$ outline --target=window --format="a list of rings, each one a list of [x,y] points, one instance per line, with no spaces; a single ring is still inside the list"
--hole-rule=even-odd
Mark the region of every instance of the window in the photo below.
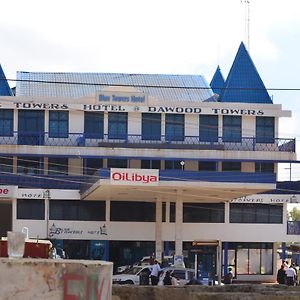
[[[181,165],[181,161],[177,160],[166,160],[165,163],[165,170],[180,170],[185,167],[183,166],[185,165]]]
[[[0,136],[13,136],[13,110],[11,109],[0,109]]]
[[[161,169],[161,164],[160,160],[141,160],[141,168],[144,169]]]
[[[217,142],[218,140],[218,116],[210,115],[200,115],[199,118],[199,139],[200,141],[209,142]]]
[[[50,200],[49,213],[49,219],[54,220],[64,220],[85,221],[105,221],[105,201],[89,201],[67,200]]]
[[[169,141],[183,141],[184,139],[184,115],[182,114],[166,114],[165,117],[165,130],[166,140]]]
[[[43,162],[43,158],[37,157],[18,157],[17,162],[17,173],[19,174],[34,175],[39,174],[43,174],[43,169],[44,167]]]
[[[48,160],[48,174],[51,175],[68,175],[68,158],[55,158],[49,157]]]
[[[274,173],[274,164],[272,163],[255,163],[255,172],[262,173]]]
[[[142,114],[142,140],[161,140],[161,114],[143,113]]]
[[[241,117],[239,116],[223,116],[223,141],[226,142],[241,142]]]
[[[83,161],[84,167],[83,171],[84,175],[92,175],[98,170],[101,168],[103,168],[103,159],[93,158],[85,158]]]
[[[241,170],[241,162],[227,161],[226,162],[222,162],[222,171],[236,171],[240,172]]]
[[[274,224],[282,224],[283,220],[283,206],[278,204],[262,204],[254,203],[256,204],[248,203],[230,203],[230,223],[258,223],[265,224],[263,223]]]
[[[110,221],[137,222],[155,222],[156,214],[156,207],[154,202],[140,202],[118,201],[111,201],[110,217]]]
[[[198,164],[198,170],[201,171],[217,171],[217,163],[215,162],[209,162],[203,161],[199,161]]]
[[[84,134],[85,138],[98,139],[103,139],[104,133],[104,113],[102,112],[84,112]]]
[[[257,143],[274,143],[274,117],[256,117],[256,139]]]
[[[39,220],[44,220],[45,218],[45,204],[44,199],[17,199],[17,219]]]
[[[175,223],[176,219],[176,203],[174,202],[170,202],[170,212],[169,210],[170,216],[170,223]]]
[[[162,202],[162,222],[166,222],[166,202]]]
[[[9,173],[7,174],[13,173],[13,159],[14,158],[10,157],[1,156],[0,159],[0,174],[3,173],[7,173],[5,174]]]
[[[108,115],[108,138],[111,139],[127,139],[128,117],[128,115],[125,111],[125,113],[119,113],[109,112]]]
[[[107,167],[110,168],[127,168],[127,160],[125,159],[108,159],[107,162]]]
[[[64,138],[68,137],[69,127],[69,112],[67,111],[49,111],[49,137],[58,138]]]
[[[183,222],[186,223],[224,223],[224,217],[225,207],[223,203],[183,203]]]

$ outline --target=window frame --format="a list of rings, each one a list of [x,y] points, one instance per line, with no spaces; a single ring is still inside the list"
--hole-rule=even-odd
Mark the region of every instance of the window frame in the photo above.
[[[49,111],[49,137],[52,138],[67,138],[69,134],[69,111]]]

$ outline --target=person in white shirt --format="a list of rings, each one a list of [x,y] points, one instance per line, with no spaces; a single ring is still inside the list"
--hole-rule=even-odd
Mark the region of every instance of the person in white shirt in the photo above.
[[[296,285],[295,284],[296,272],[292,265],[291,264],[287,270],[286,269],[287,285],[292,286]]]
[[[160,266],[157,260],[155,260],[153,265],[151,267],[151,272],[150,277],[152,286],[153,285],[157,285],[159,280],[159,274],[161,270]]]

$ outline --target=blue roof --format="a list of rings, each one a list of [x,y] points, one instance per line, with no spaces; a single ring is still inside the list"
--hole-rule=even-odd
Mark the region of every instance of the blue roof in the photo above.
[[[220,67],[218,66],[211,81],[210,85],[214,93],[220,95],[222,91],[223,86],[224,88],[225,81],[220,69]]]
[[[17,73],[17,79],[16,96],[44,97],[54,97],[77,98],[94,95],[98,91],[105,87],[122,85],[134,87],[139,90],[159,100],[198,101],[216,101],[213,96],[213,92],[204,77],[200,75],[176,75],[154,74],[134,74],[112,73],[76,73],[26,72],[22,71]]]
[[[0,64],[0,96],[12,96],[12,91],[10,87],[9,86],[4,73],[2,68]]]
[[[264,85],[248,52],[245,47],[244,43],[242,42],[239,48],[234,61],[231,68],[228,76],[225,82],[224,88],[219,99],[220,102],[230,102],[253,103],[257,103],[272,104],[272,101]]]

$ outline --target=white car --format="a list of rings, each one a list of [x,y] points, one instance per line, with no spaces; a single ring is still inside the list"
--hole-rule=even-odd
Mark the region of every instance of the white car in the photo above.
[[[113,284],[126,284],[139,285],[142,279],[144,281],[147,280],[148,282],[145,284],[149,283],[149,277],[151,272],[150,266],[135,266],[125,271],[121,274],[117,274],[112,276],[112,280]],[[143,278],[140,277],[143,276]]]

